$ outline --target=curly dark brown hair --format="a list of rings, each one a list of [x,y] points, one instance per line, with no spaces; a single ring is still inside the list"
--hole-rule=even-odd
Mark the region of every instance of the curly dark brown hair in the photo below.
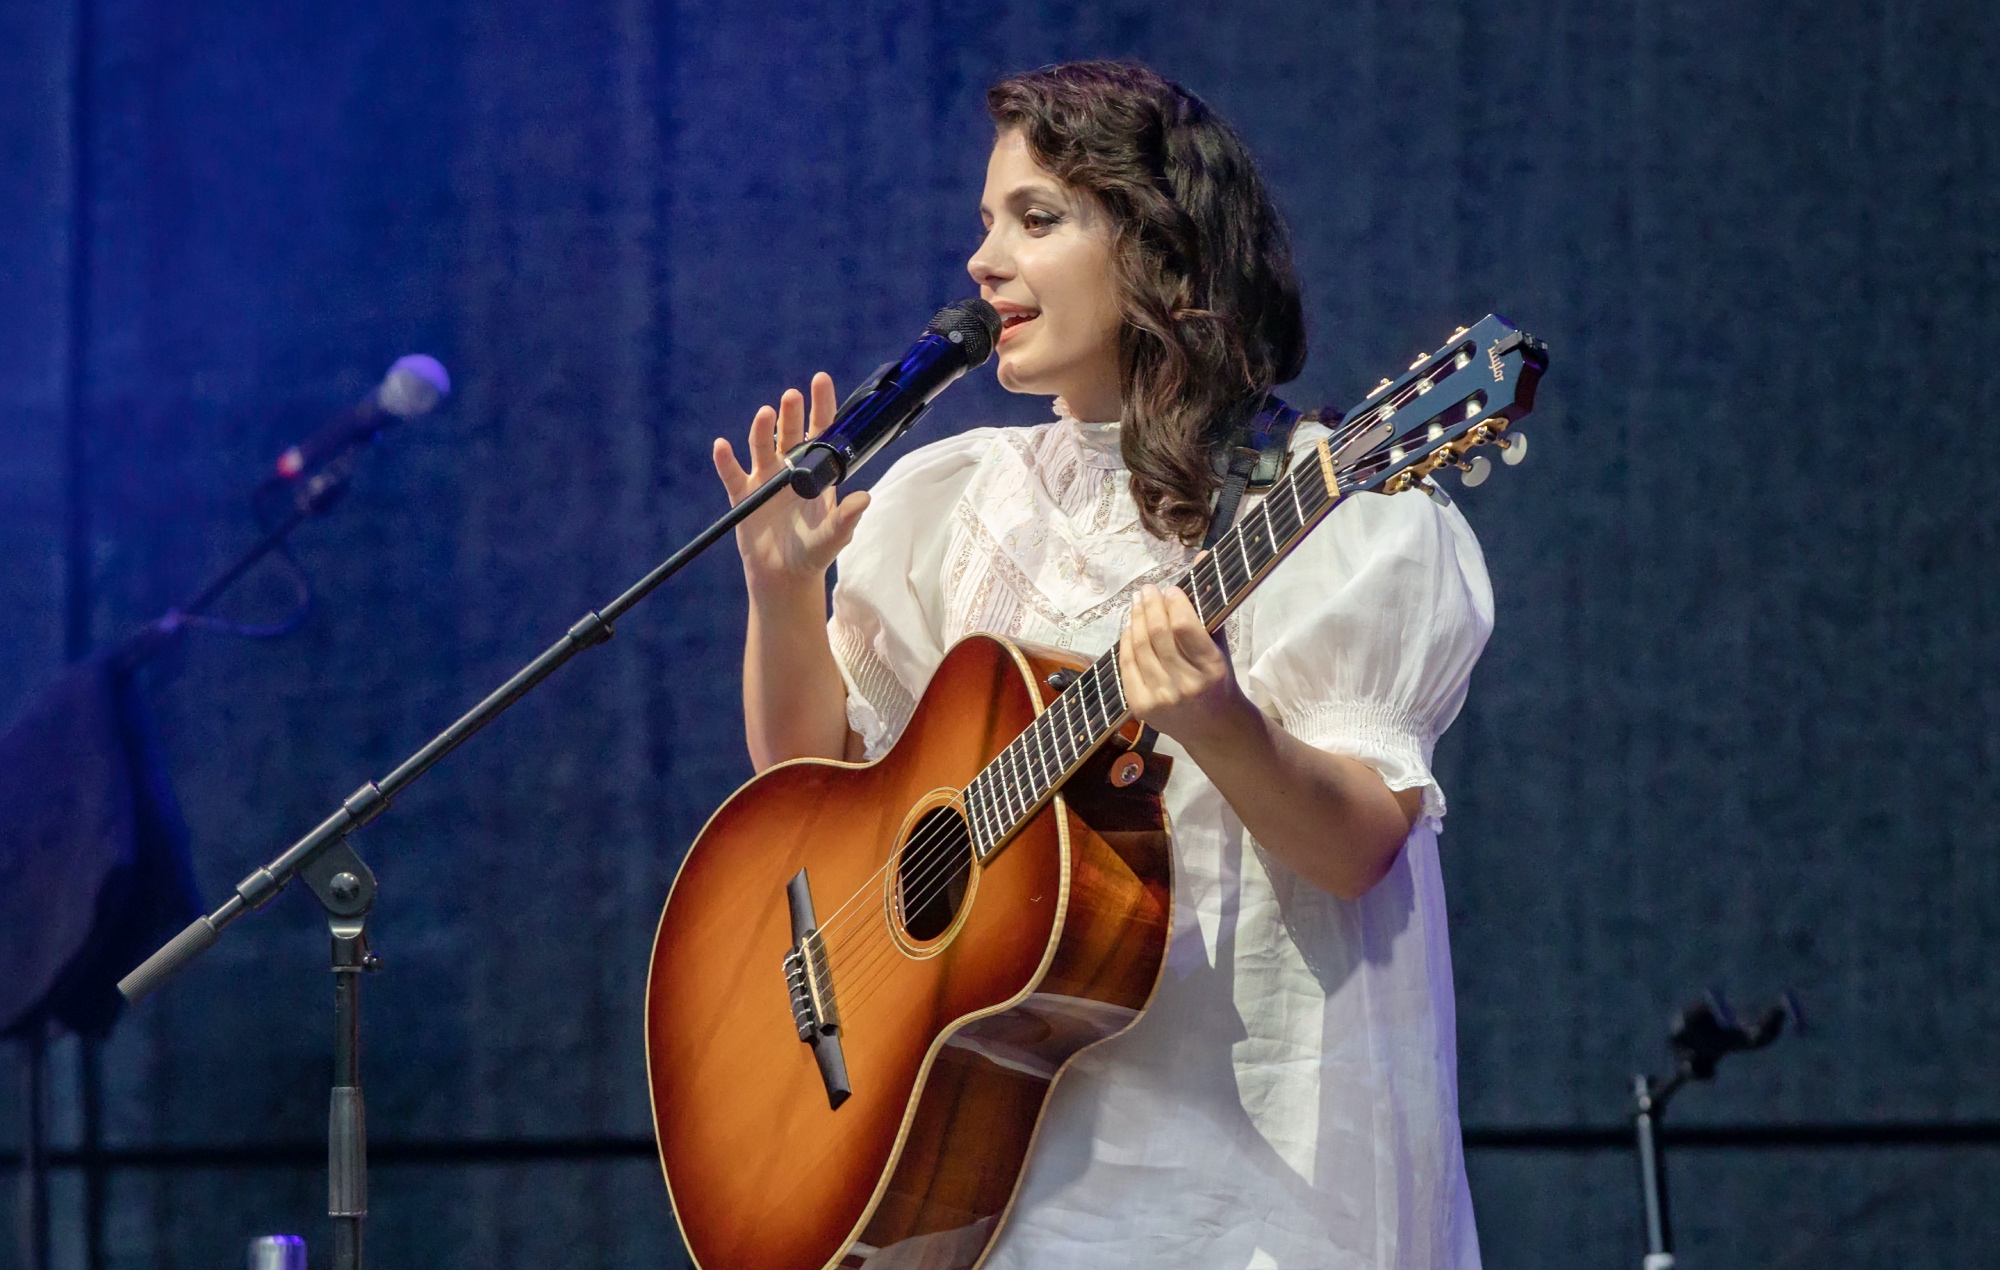
[[[1210,450],[1233,426],[1247,398],[1299,375],[1307,353],[1299,288],[1292,267],[1288,234],[1251,156],[1238,135],[1195,95],[1141,65],[1078,61],[1008,77],[988,89],[987,106],[1000,133],[1019,129],[1034,160],[1065,183],[1095,196],[1113,222],[1113,272],[1124,320],[1120,341],[1120,371],[1126,423],[1120,441],[1144,527],[1156,536],[1195,543],[1206,529],[1217,484]]]

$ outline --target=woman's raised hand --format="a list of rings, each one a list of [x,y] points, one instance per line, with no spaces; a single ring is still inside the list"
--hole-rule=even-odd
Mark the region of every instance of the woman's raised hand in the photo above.
[[[805,500],[788,491],[779,494],[735,528],[748,584],[753,590],[809,585],[823,586],[825,572],[850,539],[869,498],[865,491],[841,497],[831,488],[814,500]],[[832,378],[823,372],[812,377],[809,422],[804,397],[795,389],[786,389],[776,410],[766,405],[754,417],[748,434],[749,471],[744,470],[728,441],[717,437],[712,447],[713,462],[733,505],[782,469],[786,452],[829,427],[837,411]]]

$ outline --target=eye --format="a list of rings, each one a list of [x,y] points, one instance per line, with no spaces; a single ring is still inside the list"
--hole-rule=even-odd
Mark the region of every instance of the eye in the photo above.
[[[1046,232],[1060,223],[1061,217],[1053,213],[1039,210],[1031,210],[1023,214],[1022,220],[1023,226],[1029,233],[1038,235]]]

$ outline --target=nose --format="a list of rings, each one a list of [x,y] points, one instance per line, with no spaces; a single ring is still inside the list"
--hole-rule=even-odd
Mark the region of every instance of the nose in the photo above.
[[[967,271],[973,281],[983,289],[992,288],[1012,276],[1006,259],[1004,248],[998,241],[1001,236],[989,229],[967,262]]]

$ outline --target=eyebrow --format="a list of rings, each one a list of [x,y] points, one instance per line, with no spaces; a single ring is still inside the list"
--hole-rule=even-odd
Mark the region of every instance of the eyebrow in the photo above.
[[[1016,187],[1008,192],[1004,201],[1008,205],[1037,202],[1048,202],[1068,206],[1070,201],[1059,187],[1037,182],[1031,182]],[[982,202],[980,209],[982,215],[992,215],[992,209]]]

